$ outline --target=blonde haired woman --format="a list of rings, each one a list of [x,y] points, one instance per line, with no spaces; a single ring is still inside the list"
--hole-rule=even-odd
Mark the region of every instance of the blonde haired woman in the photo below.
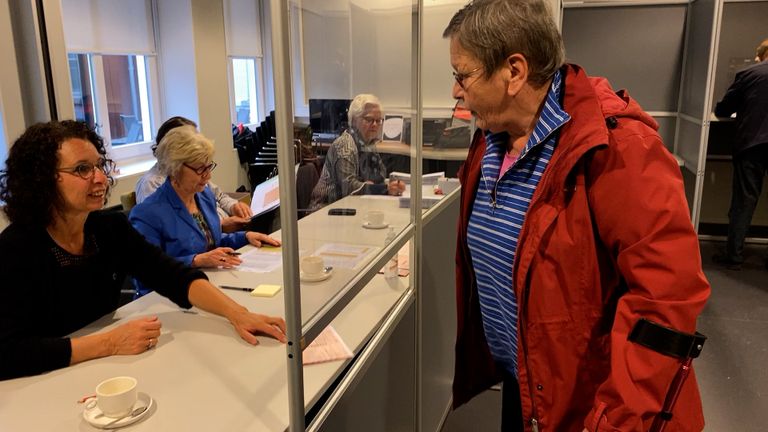
[[[218,267],[231,268],[241,263],[240,259],[233,251],[249,243],[258,247],[264,243],[279,246],[280,242],[262,233],[246,231],[223,234],[216,210],[216,199],[207,185],[216,166],[213,160],[214,148],[210,140],[190,126],[183,126],[170,131],[159,144],[156,151],[159,169],[167,176],[166,182],[153,194],[131,211],[130,220],[133,225],[148,241],[161,247],[165,252],[192,267]]]

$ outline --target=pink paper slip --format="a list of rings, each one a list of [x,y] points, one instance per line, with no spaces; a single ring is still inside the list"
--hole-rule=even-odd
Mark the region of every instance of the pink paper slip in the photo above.
[[[345,359],[353,357],[353,353],[340,337],[330,324],[315,338],[311,344],[304,349],[303,354],[303,364],[307,365],[327,362]]]

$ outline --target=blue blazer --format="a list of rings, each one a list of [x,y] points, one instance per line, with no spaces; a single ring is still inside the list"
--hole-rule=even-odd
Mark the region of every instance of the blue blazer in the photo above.
[[[207,252],[207,245],[205,236],[171,185],[170,180],[166,179],[165,183],[145,200],[133,208],[129,218],[135,229],[139,231],[148,241],[160,247],[169,255],[190,266],[194,255]],[[215,247],[230,247],[236,249],[247,244],[245,232],[222,234],[220,221],[216,208],[216,198],[207,186],[204,191],[195,195],[197,205],[208,225],[214,239]]]

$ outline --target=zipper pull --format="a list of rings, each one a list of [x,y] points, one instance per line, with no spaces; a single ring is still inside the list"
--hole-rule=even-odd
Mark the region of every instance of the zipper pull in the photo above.
[[[531,420],[532,431],[534,432],[538,432],[539,431],[538,427],[538,423],[537,419],[533,418]]]

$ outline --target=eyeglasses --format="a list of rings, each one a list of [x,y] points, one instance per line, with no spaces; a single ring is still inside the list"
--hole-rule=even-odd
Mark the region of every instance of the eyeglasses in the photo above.
[[[384,120],[382,118],[364,117],[363,116],[363,121],[367,124],[378,124],[378,125],[382,124]]]
[[[72,167],[56,169],[59,172],[63,172],[80,177],[84,180],[90,180],[94,177],[96,168],[100,170],[108,177],[114,170],[116,166],[115,162],[109,159],[101,158],[95,163],[90,163],[84,162]]]
[[[196,168],[191,166],[186,163],[183,163],[184,166],[190,169],[196,173],[197,174],[202,176],[206,173],[209,173],[215,169],[218,163],[212,162],[210,164],[206,165]]]
[[[465,80],[477,72],[484,68],[481,66],[465,73],[459,73],[455,71],[452,72],[454,78],[457,83],[464,91],[468,88],[464,86],[464,80]]]

